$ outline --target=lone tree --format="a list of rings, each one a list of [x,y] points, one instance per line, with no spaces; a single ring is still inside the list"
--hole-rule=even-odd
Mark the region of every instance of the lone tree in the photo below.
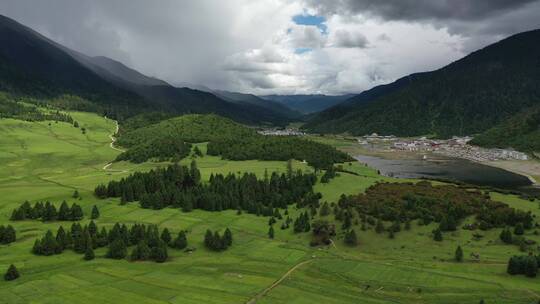
[[[435,231],[434,229],[433,235],[433,239],[436,241],[441,242],[443,239],[442,233],[440,229],[436,229]]]
[[[163,242],[165,242],[166,245],[169,245],[172,239],[172,238],[168,229],[169,228],[164,228],[164,230],[162,232],[161,237],[160,237]]]
[[[458,246],[455,252],[455,260],[458,262],[462,262],[463,260],[463,252],[461,246]]]
[[[91,212],[91,219],[97,219],[101,216],[100,215],[99,211],[96,205],[94,205]]]
[[[12,264],[11,264],[8,269],[4,276],[4,279],[7,281],[11,281],[16,279],[20,277],[20,275],[16,267]]]
[[[178,249],[183,249],[187,247],[187,240],[186,235],[184,231],[180,231],[177,237],[173,242],[171,245],[171,247]]]
[[[344,241],[345,241],[346,244],[350,246],[357,246],[358,242],[356,232],[355,234],[355,230],[351,229],[350,231],[346,232]]]
[[[273,226],[270,226],[268,233],[269,238],[272,239],[274,238],[274,230]]]
[[[89,261],[89,260],[93,260],[95,257],[94,251],[92,247],[92,243],[90,239],[89,239],[87,243],[85,252],[84,256],[84,260]]]
[[[514,234],[519,235],[523,235],[524,233],[524,227],[522,223],[519,223],[515,226],[514,230]]]

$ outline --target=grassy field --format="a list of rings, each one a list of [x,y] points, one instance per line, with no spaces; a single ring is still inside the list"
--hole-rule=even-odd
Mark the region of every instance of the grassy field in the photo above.
[[[97,200],[91,193],[97,184],[126,176],[131,172],[147,170],[167,164],[150,162],[136,165],[123,162],[102,168],[120,153],[110,148],[110,135],[115,129],[115,122],[87,113],[72,113],[73,117],[88,130],[86,134],[66,123],[28,122],[6,119],[0,120],[0,224],[11,224],[16,228],[18,240],[14,243],[0,246],[0,270],[4,271],[13,262],[18,268],[22,277],[12,282],[0,281],[0,303],[246,303],[258,295],[259,303],[478,303],[482,298],[488,303],[535,303],[540,297],[540,279],[529,279],[521,276],[511,277],[505,273],[508,257],[519,252],[516,246],[502,245],[498,240],[499,230],[483,232],[484,238],[475,241],[471,231],[461,230],[444,236],[445,242],[439,243],[431,240],[430,233],[434,226],[413,226],[412,230],[401,232],[392,240],[371,230],[362,231],[356,226],[360,244],[356,249],[345,246],[340,234],[328,248],[310,248],[308,234],[293,234],[291,230],[276,229],[275,240],[267,237],[267,218],[244,214],[240,217],[233,211],[214,213],[199,211],[183,213],[176,209],[146,210],[135,204],[120,206],[117,199]],[[70,226],[69,222],[42,223],[38,221],[9,222],[11,211],[26,199],[32,202],[43,200],[76,202],[71,196],[76,188],[83,197],[78,201],[87,216],[95,203],[102,213],[97,225],[112,226],[115,222],[130,223],[153,223],[170,229],[174,233],[187,228],[189,245],[198,248],[192,254],[169,249],[170,260],[165,263],[117,261],[104,258],[105,249],[96,250],[96,260],[85,262],[81,256],[70,251],[51,257],[38,257],[30,253],[33,242],[49,229],[57,229],[59,225]],[[359,175],[342,173],[328,184],[318,184],[315,189],[323,194],[323,200],[336,201],[342,193],[351,194],[360,192],[379,180],[391,180],[377,175],[375,171],[358,163],[343,166]],[[285,171],[285,162],[248,161],[236,162],[206,156],[197,160],[204,180],[212,173],[244,172]],[[227,252],[217,253],[206,250],[201,242],[206,229],[222,229],[230,227],[234,236],[234,245]],[[539,203],[494,193],[495,198],[540,216]],[[459,263],[452,262],[453,252],[458,244],[464,248],[465,262]],[[312,170],[303,163],[294,162],[295,169]],[[285,279],[265,293],[261,293],[284,275]],[[473,252],[481,255],[478,261],[468,257]],[[530,232],[527,237],[540,242],[540,238]],[[300,211],[289,209],[293,216]],[[206,144],[199,144],[203,151]]]

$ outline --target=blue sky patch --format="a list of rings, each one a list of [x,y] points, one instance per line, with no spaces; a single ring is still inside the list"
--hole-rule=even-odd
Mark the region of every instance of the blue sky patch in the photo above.
[[[327,20],[322,16],[310,15],[305,14],[307,15],[301,14],[303,15],[297,15],[292,18],[293,22],[299,25],[315,26],[319,28],[321,32],[326,34],[327,32],[327,26],[323,23]]]
[[[314,49],[310,48],[296,48],[295,50],[295,54],[303,54],[309,52],[310,52]]]

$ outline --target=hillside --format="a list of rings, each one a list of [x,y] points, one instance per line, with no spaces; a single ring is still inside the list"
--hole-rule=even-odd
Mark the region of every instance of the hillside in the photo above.
[[[492,148],[506,148],[511,147],[520,151],[529,152],[536,152],[540,151],[540,107],[535,107],[537,108],[528,109],[514,116],[500,124],[475,137],[471,142],[472,144]]]
[[[359,135],[375,132],[382,134],[391,134],[405,136],[428,134],[444,137],[475,134],[485,131],[524,109],[540,102],[540,68],[538,55],[540,51],[540,29],[518,34],[486,47],[467,56],[439,70],[421,74],[398,89],[378,97],[368,104],[352,104],[345,110],[337,111],[338,115],[323,116],[327,113],[314,117],[304,128],[314,132],[348,132]]]
[[[337,151],[334,147],[295,137],[278,137],[260,135],[254,130],[217,115],[198,115],[194,114],[168,119],[157,123],[134,129],[128,129],[120,133],[117,143],[122,146],[128,148],[126,152],[118,156],[117,160],[130,160],[134,162],[142,162],[152,158],[167,159],[171,158],[180,159],[186,157],[190,152],[192,143],[208,142],[208,154],[223,157],[230,160],[284,160],[294,159],[307,162],[316,168],[326,168],[334,163],[339,163],[352,160],[347,154]],[[144,123],[132,123],[128,125],[144,125]]]
[[[161,80],[147,76],[117,61],[101,56],[93,57],[71,50],[8,18],[0,15],[0,90],[14,95],[46,100],[68,95],[88,100],[96,105],[95,111],[120,119],[139,113],[150,111],[163,111],[177,114],[192,113],[215,113],[247,124],[274,124],[283,125],[289,122],[290,117],[284,113],[250,103],[235,103],[226,101],[210,93],[184,88],[176,88]],[[64,102],[63,106],[73,109],[88,110],[79,108],[77,102]]]
[[[355,95],[342,95],[338,96],[322,95],[269,95],[265,96],[261,96],[261,98],[272,101],[280,103],[286,106],[303,114],[309,114],[322,111],[331,107],[339,104],[354,96]]]
[[[0,15],[0,91],[4,91],[19,95],[27,95],[42,98],[50,98],[62,95],[71,94],[85,98],[99,105],[105,110],[114,107],[113,111],[130,112],[143,106],[150,107],[142,98],[133,93],[115,86],[100,77],[83,66],[51,41],[30,29],[10,19]]]

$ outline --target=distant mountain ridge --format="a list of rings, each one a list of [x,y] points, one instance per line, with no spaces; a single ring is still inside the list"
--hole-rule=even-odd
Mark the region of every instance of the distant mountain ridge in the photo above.
[[[101,56],[91,57],[67,48],[8,18],[0,15],[0,90],[10,93],[41,98],[50,98],[73,95],[84,98],[96,104],[102,113],[118,118],[148,111],[162,111],[179,114],[190,113],[215,113],[247,124],[287,124],[291,118],[282,112],[275,112],[271,108],[248,103],[229,102],[211,93],[184,88],[177,88],[159,79],[147,76],[112,59]]]
[[[303,114],[310,114],[322,111],[331,107],[339,104],[355,96],[354,94],[342,95],[335,96],[327,95],[317,94],[315,95],[273,95],[259,96],[263,99],[272,101],[280,103],[286,106]]]
[[[540,104],[540,29],[515,35],[481,49],[439,70],[408,76],[388,85],[395,88],[377,95],[367,103],[353,103],[345,104],[318,114],[305,125],[306,129],[313,132],[336,133],[348,132],[353,134],[360,135],[376,132],[382,134],[391,134],[403,136],[422,135],[434,135],[440,137],[448,137],[454,135],[468,135],[480,133],[501,123],[525,109]]]

